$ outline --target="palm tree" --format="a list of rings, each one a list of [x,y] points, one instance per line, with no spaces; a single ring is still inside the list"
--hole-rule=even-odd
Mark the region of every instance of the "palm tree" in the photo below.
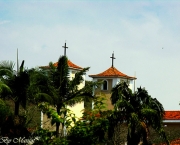
[[[116,121],[118,122],[122,122],[126,123],[128,127],[128,131],[127,138],[128,145],[137,145],[141,140],[144,144],[148,144],[148,139],[149,127],[151,127],[160,134],[161,137],[169,144],[163,128],[162,122],[164,114],[164,109],[162,105],[156,98],[152,98],[145,89],[140,88],[139,87],[135,93],[133,93],[128,87],[128,83],[127,85],[124,81],[115,86],[112,90],[111,102],[114,105],[115,111],[114,115],[116,116]]]
[[[85,99],[89,97],[93,97],[91,91],[90,93],[89,88],[85,87],[81,89],[78,89],[78,85],[83,81],[83,76],[89,68],[85,68],[76,73],[74,79],[72,80],[69,79],[69,73],[67,60],[68,60],[66,56],[61,56],[58,61],[58,66],[56,67],[51,63],[49,64],[49,68],[42,71],[40,71],[36,73],[34,73],[34,77],[32,79],[31,90],[34,90],[29,92],[34,93],[36,97],[35,97],[38,102],[49,102],[52,106],[56,108],[56,111],[59,116],[61,116],[61,110],[67,105],[73,106],[77,103],[81,102]],[[59,136],[60,124],[60,122],[56,121],[56,136]],[[62,126],[64,126],[64,123],[62,123]],[[63,115],[66,116],[66,113]]]
[[[2,97],[8,94],[11,94],[12,93],[10,88],[3,82],[0,80],[0,98],[4,98]]]
[[[0,62],[0,81],[5,85],[0,85],[5,87],[1,87],[3,90],[4,93],[6,88],[6,93],[1,94],[1,97],[9,97],[13,100],[15,104],[15,108],[14,113],[15,115],[19,115],[19,109],[20,105],[24,108],[26,108],[27,94],[27,92],[29,84],[29,74],[27,70],[24,70],[24,60],[23,60],[21,65],[19,69],[19,71],[14,71],[14,63],[11,61],[4,61]]]

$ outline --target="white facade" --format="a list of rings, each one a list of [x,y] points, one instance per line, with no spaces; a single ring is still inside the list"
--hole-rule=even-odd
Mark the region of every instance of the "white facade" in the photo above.
[[[82,115],[84,107],[84,102],[80,102],[82,103],[79,103],[72,107],[68,106],[68,110],[69,109],[74,113],[77,118],[81,118],[83,114]],[[70,67],[69,72],[70,81],[71,80],[75,77],[75,73],[79,71],[75,69],[71,69]],[[78,86],[78,89],[82,89],[85,85],[85,75],[83,75],[83,77],[84,81]]]
[[[89,77],[92,77],[92,80],[93,82],[98,81],[103,81],[103,83],[100,89],[97,89],[97,91],[93,90],[97,93],[101,93],[102,92],[107,98],[107,102],[106,100],[107,105],[107,109],[113,109],[113,105],[112,105],[110,100],[111,96],[111,92],[112,88],[113,88],[118,84],[123,81],[128,83],[129,87],[132,91],[133,93],[135,86],[134,88],[136,78],[134,77],[129,76],[121,72],[114,67],[113,66],[104,71],[98,74],[93,75],[89,75]]]
[[[116,86],[119,82],[123,81],[127,82],[128,80],[129,87],[134,93],[134,86],[135,88],[134,84],[135,85],[134,81],[136,81],[131,79],[130,81],[130,79],[118,78],[120,77],[116,78],[114,78],[110,77],[112,78],[108,77],[110,78],[106,77],[102,78],[103,77],[99,78],[93,78],[92,81],[95,82],[99,80],[97,79],[106,80],[112,80],[112,88]],[[102,86],[101,89],[102,91]],[[109,86],[109,83],[108,84]]]
[[[73,106],[74,107],[67,106],[67,108],[71,110],[71,113],[75,114],[75,115],[78,119],[82,117],[83,113],[82,115],[84,107],[84,102],[80,102],[82,103],[78,103]],[[48,120],[47,115],[43,114],[43,112],[41,112],[41,128],[45,128],[51,130],[55,130],[55,126],[51,126],[51,119],[49,119]],[[75,78],[75,74],[82,69],[80,67],[78,68],[74,68],[70,66],[69,69],[69,79],[72,80]],[[78,86],[78,89],[82,89],[85,85],[85,75],[83,75],[83,79],[82,83]],[[71,64],[73,63],[71,62],[70,62]]]

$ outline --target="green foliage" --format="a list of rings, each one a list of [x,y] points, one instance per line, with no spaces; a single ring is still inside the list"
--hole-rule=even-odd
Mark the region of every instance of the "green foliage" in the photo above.
[[[164,114],[164,109],[161,103],[156,98],[152,98],[145,89],[139,88],[134,93],[128,88],[128,84],[124,82],[117,84],[112,90],[111,101],[114,106],[114,110],[106,110],[106,105],[103,97],[102,96],[95,98],[92,94],[95,87],[100,87],[98,83],[87,81],[85,87],[81,88],[77,88],[83,82],[83,75],[90,69],[88,67],[78,71],[73,79],[69,79],[69,74],[67,60],[68,62],[67,56],[61,56],[58,61],[57,68],[50,62],[48,69],[42,70],[33,69],[29,70],[24,70],[24,61],[23,61],[18,71],[14,73],[13,66],[14,68],[14,63],[7,61],[0,62],[0,97],[3,98],[7,97],[12,98],[15,104],[15,116],[9,116],[10,112],[6,104],[0,99],[0,125],[3,126],[4,135],[17,136],[26,134],[29,135],[26,127],[32,120],[32,116],[28,118],[28,110],[25,111],[23,116],[19,116],[19,110],[20,104],[25,110],[27,101],[30,101],[39,105],[38,106],[51,120],[51,125],[56,124],[56,132],[52,132],[42,129],[38,129],[34,134],[40,137],[40,140],[34,144],[51,145],[72,145],[76,144],[85,145],[85,144],[92,145],[107,142],[109,136],[110,139],[114,138],[119,133],[121,125],[126,124],[127,126],[127,137],[128,145],[137,145],[141,140],[144,144],[148,144],[149,129],[150,127],[160,135],[159,139],[169,144],[167,137],[163,128],[162,122]],[[82,101],[89,102],[85,104],[85,108],[82,119],[78,120],[72,112],[66,106],[72,106]],[[93,100],[94,106],[93,110],[91,105]],[[117,140],[116,144],[121,144]],[[118,133],[115,135],[115,129]],[[20,132],[20,135],[15,133]],[[61,134],[59,132],[61,128]],[[108,137],[106,135],[108,133]]]
[[[93,82],[91,81],[87,81],[86,79],[85,84],[87,93],[88,92],[92,94],[93,94]],[[86,98],[88,99],[84,99],[84,107],[87,111],[88,110],[92,109],[92,99]]]
[[[28,96],[27,91],[30,84],[29,76],[29,72],[26,70],[24,70],[24,60],[23,60],[21,65],[18,71],[16,73],[13,69],[14,65],[14,63],[10,61],[4,61],[0,62],[0,81],[4,83],[5,85],[0,84],[0,87],[1,97],[6,98],[4,97],[9,97],[14,100],[15,106],[15,115],[19,115],[19,109],[20,103],[23,108],[26,108],[26,104]],[[5,92],[9,92],[10,93],[5,93]]]
[[[44,111],[50,116],[52,120],[52,124],[56,123],[56,136],[59,136],[60,124],[65,125],[64,122],[66,120],[66,124],[68,124],[68,116],[67,118],[66,117],[68,115],[67,111],[67,105],[72,106],[76,104],[77,103],[84,101],[85,99],[90,97],[93,98],[92,94],[93,93],[88,91],[87,87],[79,88],[77,87],[84,81],[83,79],[83,75],[90,69],[88,68],[83,68],[82,70],[78,70],[75,75],[75,76],[71,81],[69,78],[69,70],[67,62],[68,60],[66,56],[61,56],[58,61],[57,66],[56,68],[53,64],[54,63],[50,63],[48,69],[45,69],[41,71],[34,71],[32,77],[32,79],[30,87],[30,91],[32,96],[36,96],[34,102],[48,102],[48,104],[55,108],[50,110],[56,112],[56,114],[51,112],[52,113]],[[57,119],[57,116],[61,116],[61,117],[61,119]],[[64,119],[62,118],[63,117],[66,118],[66,119],[62,120]],[[63,111],[63,115],[62,114]]]
[[[0,80],[4,80],[9,79],[12,77],[13,77],[14,74],[15,76],[15,71],[13,74],[12,72],[14,68],[14,64],[15,65],[12,61],[1,61],[0,64]]]
[[[61,109],[59,113],[59,115],[56,110],[49,105],[50,104],[46,102],[44,103],[39,103],[38,107],[46,114],[47,114],[48,118],[51,118],[51,123],[52,125],[58,122],[59,123],[64,124],[62,125],[66,126],[67,131],[72,125],[72,124],[76,122],[76,119],[75,114],[73,114],[71,110],[64,106],[65,107]]]
[[[109,126],[109,121],[106,117],[110,114],[106,111],[104,111],[104,107],[103,98],[98,98],[94,100],[94,107],[93,109],[89,111],[85,110],[82,120],[78,120],[68,133],[68,137],[67,137],[69,141],[69,145],[73,145],[75,144],[84,145],[88,144],[89,145],[94,145],[100,143],[106,142],[106,140],[105,136]]]
[[[55,137],[56,132],[55,134],[55,132],[51,132],[51,131],[39,128],[36,132],[34,132],[33,136],[38,136],[39,140],[35,141],[36,142],[32,145],[68,145],[68,139],[67,141],[66,137],[59,137],[61,138],[57,137],[59,138]]]
[[[13,93],[12,92],[10,88],[4,83],[1,81],[0,82],[0,97],[3,98],[5,97],[3,96],[5,96],[9,94],[9,95]]]
[[[169,142],[167,138],[163,129],[163,125],[162,122],[164,113],[164,109],[162,105],[156,98],[152,98],[145,89],[140,88],[139,87],[135,93],[132,93],[128,86],[129,85],[124,82],[117,84],[112,90],[112,94],[111,99],[113,105],[114,105],[115,109],[110,119],[111,120],[111,124],[112,126],[116,126],[118,122],[126,123],[128,127],[128,132],[127,137],[128,145],[134,145],[139,144],[140,140],[145,144],[149,143],[148,142],[147,137],[148,137],[149,129],[150,126],[161,136],[168,145],[170,143]]]
[[[49,130],[42,129],[40,128],[34,132],[33,136],[38,136],[39,140],[34,143],[34,145],[50,145],[52,140],[52,136],[53,137],[55,133],[54,132],[50,132]]]
[[[8,107],[2,99],[0,99],[0,126],[2,126],[5,122],[8,116],[12,115],[11,114],[9,107],[9,105]]]

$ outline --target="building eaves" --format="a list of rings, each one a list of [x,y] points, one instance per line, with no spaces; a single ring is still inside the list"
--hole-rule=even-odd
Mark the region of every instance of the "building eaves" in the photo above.
[[[103,72],[98,74],[93,75],[89,75],[89,77],[96,78],[101,78],[105,77],[116,78],[114,77],[119,78],[132,79],[133,80],[137,78],[133,77],[132,77],[125,74],[121,72],[114,67],[111,67],[109,68]]]
[[[83,68],[73,63],[69,60],[68,61],[68,67],[71,69],[80,70],[84,69]],[[50,67],[48,66],[40,66],[40,68],[43,68],[48,69]],[[56,68],[58,66],[58,62],[57,62],[53,64]]]

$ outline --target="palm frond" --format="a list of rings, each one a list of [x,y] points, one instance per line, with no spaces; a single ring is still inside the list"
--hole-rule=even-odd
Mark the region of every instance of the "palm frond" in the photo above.
[[[66,56],[61,56],[63,57],[60,57],[58,61],[57,72],[56,76],[57,78],[56,83],[58,87],[59,85],[59,90],[60,96],[66,96],[68,91],[69,75],[68,65],[67,60],[68,60]]]
[[[53,100],[52,100],[51,96],[47,95],[49,94],[43,93],[38,93],[37,95],[36,93],[35,100],[38,102],[49,102],[47,103],[52,104]]]
[[[14,65],[16,65],[11,61],[1,61],[0,64],[0,79],[8,79],[12,77],[14,77],[12,76],[16,74],[14,70],[12,69],[14,69]]]
[[[0,80],[0,97],[4,97],[3,98],[10,94],[12,94],[12,92],[10,88],[8,87],[10,86],[8,86],[2,82]]]
[[[162,105],[156,98],[152,98],[148,93],[148,91],[143,88],[138,88],[136,92],[132,93],[132,92],[128,87],[128,86],[125,82],[121,82],[115,86],[112,90],[111,101],[114,106],[116,112],[120,113],[122,118],[122,120],[126,122],[128,126],[128,131],[127,138],[129,143],[132,144],[136,144],[135,141],[139,142],[141,138],[142,139],[144,144],[147,144],[148,127],[150,126],[158,132],[166,141],[168,144],[168,141],[163,129],[162,122],[164,115],[164,109]],[[121,119],[119,118],[115,118],[119,120]]]
[[[129,112],[133,112],[134,111],[134,107],[131,105],[133,104],[131,104],[127,101],[123,99],[120,100],[120,98],[116,103],[114,107],[115,107],[115,110],[121,110]]]
[[[5,68],[12,71],[14,69],[15,63],[11,61],[9,61],[3,60],[5,61],[1,61],[0,64],[0,69],[3,68]]]
[[[86,68],[84,68],[76,73],[74,79],[70,81],[70,86],[69,87],[73,89],[74,88],[84,81],[83,74],[84,76],[89,69],[89,67]]]
[[[157,111],[158,114],[162,117],[163,117],[165,112],[163,106],[156,98],[152,98],[150,101],[149,105],[152,106],[150,107]]]
[[[124,99],[129,100],[131,98],[132,94],[132,92],[130,88],[129,90],[128,84],[125,82],[121,82],[118,84],[113,88],[112,89],[111,101],[113,105],[120,99]]]
[[[151,108],[144,108],[140,110],[141,115],[145,117],[145,118],[149,116],[153,116],[157,114],[157,111]]]

